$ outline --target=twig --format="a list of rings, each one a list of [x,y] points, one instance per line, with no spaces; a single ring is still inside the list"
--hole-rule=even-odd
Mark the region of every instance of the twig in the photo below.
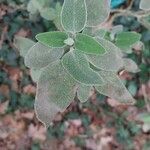
[[[1,37],[0,40],[0,49],[1,49],[4,41],[6,37],[7,29],[8,31],[8,26],[5,26],[2,31]]]
[[[146,92],[146,89],[144,84],[142,84],[142,91],[144,98],[145,104],[146,102],[147,111],[150,112],[150,104],[148,96]]]

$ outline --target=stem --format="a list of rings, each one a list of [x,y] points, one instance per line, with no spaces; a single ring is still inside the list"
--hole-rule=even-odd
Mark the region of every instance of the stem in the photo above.
[[[138,21],[141,20],[142,17],[146,17],[146,16],[150,15],[150,10],[146,11],[141,10],[136,12],[134,12],[128,9],[125,10],[124,8],[124,10],[120,9],[115,9],[111,11],[111,14],[113,14],[109,22],[112,23],[113,23],[113,22],[116,17],[123,16],[129,16],[134,17],[138,19]],[[148,29],[150,29],[150,27],[146,24],[148,23],[142,22],[142,25]]]
[[[148,96],[146,92],[145,85],[142,85],[142,91],[144,98],[145,104],[146,102],[147,111],[150,112],[150,105]]]

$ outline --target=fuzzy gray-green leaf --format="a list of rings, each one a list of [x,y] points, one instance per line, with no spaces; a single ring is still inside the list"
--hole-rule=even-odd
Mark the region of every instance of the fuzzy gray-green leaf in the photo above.
[[[150,10],[150,1],[148,0],[141,0],[140,3],[140,9],[146,10]]]
[[[90,92],[91,92],[93,87],[92,86],[82,85],[84,84],[79,84],[79,86],[77,90],[77,96],[78,98],[82,103],[87,101],[88,100],[90,96]]]
[[[79,32],[84,28],[86,23],[87,17],[87,13],[86,9],[85,0],[64,0],[64,4],[63,4],[61,17],[62,23],[63,28],[68,32],[74,33]]]
[[[74,99],[75,95],[76,87],[76,82],[66,71],[63,67],[60,61],[55,61],[54,63],[49,65],[45,68],[44,69],[40,76],[37,86],[37,93],[35,103],[35,108],[37,116],[39,119],[40,120],[48,127],[54,118],[57,113],[61,111],[64,111]]]
[[[115,72],[107,71],[101,71],[103,70],[99,71],[99,74],[104,78],[105,82],[103,86],[97,86],[95,87],[97,91],[104,95],[105,95],[113,99],[117,100],[122,103],[133,104],[135,101],[124,85],[116,74]]]
[[[100,85],[103,83],[103,79],[101,78],[99,74],[91,69],[87,60],[84,54],[79,52],[80,51],[74,50],[73,50],[69,52],[63,56],[62,61],[63,65],[66,69],[71,75],[73,77],[79,82],[84,84],[91,85],[95,85],[93,84]]]
[[[28,54],[27,53],[31,47],[35,44],[35,42],[27,38],[26,38],[19,36],[15,36],[15,38],[14,42],[15,46],[19,49],[20,53],[21,56],[24,57]]]
[[[87,26],[96,26],[102,23],[107,20],[108,17],[110,12],[110,1],[108,0],[86,0],[87,12]]]
[[[30,68],[38,69],[42,68],[55,61],[61,58],[64,52],[65,51],[61,48],[53,48],[53,49],[46,46],[38,42],[39,43],[37,43],[32,47],[30,49],[27,54],[25,58],[25,62],[26,66],[28,66]]]
[[[123,61],[122,56],[120,50],[121,49],[119,49],[112,43],[104,39],[97,39],[100,44],[105,48],[106,52],[104,55],[100,56],[91,54],[89,55],[87,55],[88,61],[96,67],[103,70],[113,71],[118,72],[123,66]]]

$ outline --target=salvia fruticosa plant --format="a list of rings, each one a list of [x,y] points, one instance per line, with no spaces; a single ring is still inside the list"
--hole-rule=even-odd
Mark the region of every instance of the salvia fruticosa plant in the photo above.
[[[65,110],[76,96],[82,102],[88,100],[90,91],[94,90],[102,94],[119,101],[120,103],[127,104],[133,104],[135,101],[118,76],[118,72],[122,69],[135,73],[139,70],[136,64],[132,60],[127,58],[127,53],[131,53],[132,47],[140,41],[141,35],[135,32],[123,32],[122,26],[114,27],[110,32],[104,29],[99,28],[97,27],[108,19],[110,11],[110,1],[104,0],[64,0],[60,16],[61,21],[62,31],[44,32],[36,35],[37,42],[32,41],[29,39],[21,37],[15,37],[15,45],[20,49],[20,53],[25,59],[25,65],[31,69],[31,75],[33,79],[37,84],[37,90],[35,102],[35,109],[38,119],[48,127],[55,116],[57,112],[61,112]]]

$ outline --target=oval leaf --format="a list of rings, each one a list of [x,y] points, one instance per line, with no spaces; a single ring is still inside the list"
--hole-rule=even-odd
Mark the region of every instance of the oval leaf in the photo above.
[[[63,29],[64,28],[66,31],[74,33],[79,32],[85,27],[86,20],[87,18],[87,14],[86,9],[85,0],[64,0],[64,4],[63,5],[61,17]]]
[[[59,111],[64,111],[73,100],[75,96],[75,92],[76,82],[65,70],[62,65],[60,61],[55,61],[53,64],[46,66],[40,76],[37,86],[37,93],[35,103],[35,108],[37,116],[41,122],[42,122],[48,127],[55,116]]]
[[[61,48],[55,48],[53,49],[46,46],[38,42],[39,43],[37,43],[32,47],[31,48],[28,52],[25,58],[25,63],[27,67],[31,68],[38,69],[42,68],[55,61],[61,58],[64,52],[65,51]]]
[[[118,34],[117,35],[115,45],[119,47],[119,48],[125,52],[130,52],[133,45],[134,44],[139,41],[140,41],[141,37],[142,36],[138,33],[134,32],[122,32]]]
[[[62,61],[63,65],[66,69],[71,75],[73,77],[78,81],[81,83],[89,85],[96,85],[94,84],[98,85],[103,83],[103,79],[99,76],[99,74],[91,69],[87,60],[84,54],[81,53],[76,50],[75,50],[68,52],[62,59]]]
[[[44,32],[46,33],[41,33],[37,35],[36,34],[36,39],[41,43],[52,48],[61,48],[65,46],[64,41],[65,40],[69,37],[68,36],[65,32]]]
[[[99,54],[97,55],[104,54],[106,52],[103,46],[97,41],[92,37],[84,34],[80,34],[80,33],[76,35],[75,42],[75,49],[76,49],[85,53],[90,54]]]
[[[95,87],[97,91],[104,95],[116,100],[117,100],[122,103],[133,104],[135,101],[124,85],[116,74],[116,73],[109,71],[101,71],[103,70],[99,71],[99,74],[104,78],[104,82],[105,81],[103,86],[97,86]]]
[[[110,0],[86,0],[87,10],[87,26],[96,26],[102,23],[108,19],[110,12]]]
[[[141,0],[140,5],[140,9],[146,10],[150,10],[150,1],[148,0]]]

